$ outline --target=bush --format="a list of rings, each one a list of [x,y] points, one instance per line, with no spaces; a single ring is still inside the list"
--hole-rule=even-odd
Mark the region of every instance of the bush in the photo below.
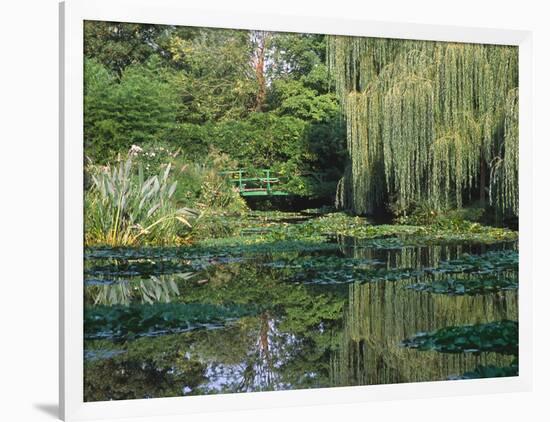
[[[85,244],[104,244],[112,246],[126,246],[147,243],[163,244],[177,242],[187,235],[191,227],[190,219],[197,216],[196,212],[186,208],[177,208],[173,197],[178,183],[169,179],[171,166],[169,164],[160,175],[145,179],[141,166],[137,175],[133,174],[132,161],[128,159],[114,166],[88,168],[92,185],[85,195]]]
[[[85,60],[84,83],[84,137],[86,154],[95,162],[104,164],[115,157],[117,153],[127,150],[133,144],[145,145],[162,139],[165,135],[176,123],[177,98],[169,77],[164,76],[157,59],[152,59],[144,65],[133,65],[126,68],[118,81],[103,65],[93,60]]]
[[[468,231],[475,232],[481,228],[480,223],[483,219],[485,210],[479,207],[475,207],[446,210],[438,210],[426,204],[420,204],[415,207],[409,215],[405,215],[397,218],[396,223],[405,225],[424,226],[432,226],[442,230],[461,231]]]
[[[212,147],[207,156],[199,162],[190,162],[182,155],[177,157],[173,162],[176,169],[175,177],[178,181],[178,187],[175,194],[176,201],[189,204],[205,213],[212,212],[226,214],[241,214],[248,210],[246,203],[240,195],[237,189],[223,173],[227,169],[237,168],[237,164],[226,155]]]

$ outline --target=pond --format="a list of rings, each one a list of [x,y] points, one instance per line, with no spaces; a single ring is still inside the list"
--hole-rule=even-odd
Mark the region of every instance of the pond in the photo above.
[[[85,250],[84,401],[94,401],[397,383],[517,375],[518,361],[518,261],[517,240],[450,239],[446,237],[386,235],[367,238],[339,233],[305,236],[321,217],[310,214],[280,213],[275,216],[255,212],[235,239],[217,239],[197,245],[165,248],[94,248]]]

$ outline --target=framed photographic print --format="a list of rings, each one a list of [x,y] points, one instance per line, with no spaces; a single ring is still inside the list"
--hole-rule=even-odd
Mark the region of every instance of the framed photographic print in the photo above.
[[[529,32],[285,16],[202,12],[181,6],[178,1],[67,1],[61,5],[61,327],[61,409],[65,420],[161,415],[220,410],[529,390],[531,385],[531,36]]]

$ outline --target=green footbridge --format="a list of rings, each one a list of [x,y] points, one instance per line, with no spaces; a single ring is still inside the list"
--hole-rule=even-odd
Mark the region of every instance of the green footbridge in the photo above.
[[[231,181],[238,189],[241,195],[250,197],[255,196],[288,196],[290,193],[277,188],[281,182],[280,178],[272,176],[273,172],[269,169],[255,170],[245,170],[241,169],[239,170],[223,171],[221,174],[228,176]]]

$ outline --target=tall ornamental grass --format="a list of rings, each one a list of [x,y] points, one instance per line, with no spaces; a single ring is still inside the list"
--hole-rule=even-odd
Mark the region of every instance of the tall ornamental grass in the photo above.
[[[85,194],[85,241],[87,245],[132,246],[143,244],[174,244],[185,240],[192,226],[191,221],[197,214],[189,208],[178,208],[173,197],[178,182],[170,180],[170,164],[158,174],[145,179],[141,166],[134,173],[131,158],[119,164],[92,170],[91,178],[92,186]]]

